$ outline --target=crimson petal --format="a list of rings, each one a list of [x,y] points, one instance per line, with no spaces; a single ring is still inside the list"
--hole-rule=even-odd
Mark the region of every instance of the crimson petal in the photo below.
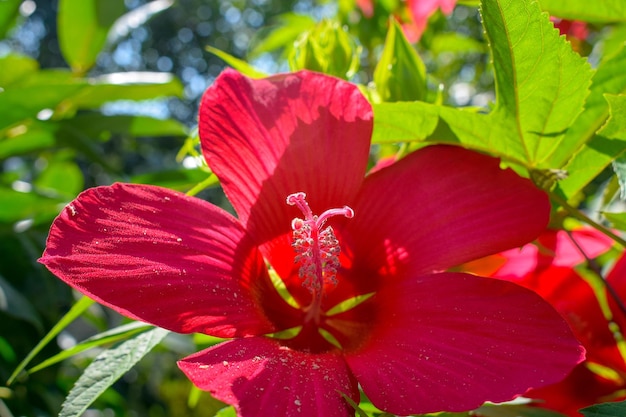
[[[322,416],[329,417],[346,417],[354,415],[354,411],[341,396],[342,392],[357,402],[359,398],[357,384],[341,356],[337,353],[311,354],[282,347],[277,341],[263,337],[255,337],[235,340],[223,343],[192,355],[178,362],[179,367],[196,386],[211,393],[215,398],[235,406],[239,417],[295,416],[312,417]]]
[[[457,147],[447,146],[432,146],[417,151],[396,163],[369,176],[366,180],[354,206],[355,217],[347,223],[347,233],[350,237],[355,259],[365,260],[366,264],[356,266],[385,275],[397,275],[404,271],[412,275],[446,269],[483,256],[521,245],[535,238],[545,227],[549,218],[550,205],[547,196],[529,181],[518,176],[513,171],[500,169],[498,160]]]
[[[275,330],[262,313],[255,299],[257,293],[272,299],[272,288],[261,256],[236,219],[224,211],[202,200],[159,187],[127,184],[115,184],[109,187],[98,187],[87,190],[65,208],[52,225],[45,252],[40,260],[51,272],[81,292],[127,316],[181,333],[200,332],[221,337],[268,333]]]
[[[264,79],[250,79],[233,70],[225,70],[203,96],[199,116],[199,131],[203,152],[209,165],[220,179],[223,188],[243,224],[259,245],[289,233],[292,218],[302,215],[297,209],[286,204],[286,196],[299,191],[307,193],[307,200],[314,213],[318,214],[331,207],[341,207],[352,200],[361,184],[365,173],[373,125],[371,107],[356,86],[335,78],[306,71],[274,76]],[[268,246],[263,253],[273,264],[281,262]],[[273,265],[285,276],[294,260],[290,257],[283,269],[280,265]]]
[[[558,381],[583,359],[582,350],[566,324],[554,309],[533,292],[511,283],[459,273],[440,273],[404,280],[395,280],[386,284],[371,300],[377,304],[379,315],[368,340],[360,347],[346,353],[346,360],[367,395],[378,408],[400,415],[441,411],[464,411],[474,409],[485,401],[506,401],[532,387],[541,386]]]

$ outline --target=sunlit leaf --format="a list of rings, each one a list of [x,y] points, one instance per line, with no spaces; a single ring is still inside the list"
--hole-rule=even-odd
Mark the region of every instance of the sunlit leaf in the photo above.
[[[236,412],[234,408],[235,407],[230,406],[222,409],[218,411],[215,415],[215,417],[236,417]]]
[[[568,129],[562,142],[552,155],[551,160],[554,167],[562,167],[567,163],[569,158],[585,144],[590,141],[598,130],[603,126],[609,115],[609,106],[604,94],[615,94],[626,93],[626,55],[626,48],[622,48],[619,52],[600,64],[593,75],[590,93],[584,105],[585,109]]]
[[[57,323],[39,342],[19,364],[9,378],[6,384],[9,387],[13,382],[22,372],[30,362],[42,349],[73,321],[84,313],[84,312],[95,302],[87,297],[83,296],[72,307]]]
[[[268,75],[258,70],[249,64],[245,61],[235,57],[225,52],[211,46],[207,46],[206,49],[209,52],[215,55],[224,61],[230,66],[243,74],[248,76],[252,78],[263,78]]]
[[[398,101],[404,101],[423,100],[426,93],[426,71],[425,66],[415,50],[405,37],[398,23],[393,18],[390,23],[381,57],[374,71],[374,81],[378,92],[382,100],[387,102]]]
[[[149,325],[139,322],[132,322],[98,334],[87,339],[80,343],[49,358],[37,365],[27,370],[28,373],[34,373],[75,355],[86,350],[96,347],[117,342],[128,338],[147,329]]]
[[[278,23],[272,27],[268,34],[257,41],[257,42],[250,52],[248,57],[253,58],[265,53],[274,51],[285,48],[287,53],[289,53],[293,44],[302,32],[312,28],[316,23],[314,19],[310,16],[292,13],[288,13],[277,17]]]
[[[484,0],[481,8],[483,23],[492,52],[496,82],[496,106],[493,114],[508,122],[511,132],[503,141],[519,141],[523,145],[524,155],[514,155],[527,161],[530,166],[552,168],[548,159],[558,146],[571,123],[582,110],[592,73],[589,64],[571,49],[570,45],[553,26],[547,13],[542,13],[537,3],[527,0]]]
[[[580,151],[576,153],[572,159],[564,168],[571,174],[558,184],[558,190],[568,199],[574,196],[606,168],[617,158],[626,154],[626,96],[607,95],[604,96],[609,105],[611,117],[605,126],[593,136],[590,142],[584,145]]]
[[[599,404],[584,408],[579,411],[586,417],[611,417],[622,416],[626,415],[626,400],[621,402],[613,403],[607,403]]]
[[[114,348],[105,351],[96,357],[79,378],[63,404],[59,417],[78,417],[109,387],[130,369],[159,343],[169,333],[165,329],[155,328],[125,342]]]
[[[355,74],[359,67],[360,49],[347,31],[336,20],[323,20],[300,35],[294,44],[289,56],[289,64],[292,71],[306,69],[331,75],[341,78],[349,79]]]
[[[63,157],[58,159],[49,161],[46,168],[34,182],[33,184],[39,191],[48,195],[54,195],[61,199],[72,200],[84,187],[84,181],[82,172],[76,163],[70,160],[65,160]]]
[[[8,88],[10,84],[36,71],[40,67],[36,60],[26,56],[13,54],[10,54],[0,58],[0,87],[4,89]],[[0,1],[0,8],[2,4]]]
[[[76,73],[84,74],[95,64],[97,56],[105,44],[108,32],[114,23],[125,11],[124,0],[60,0],[57,24],[60,49],[65,59]]]
[[[593,3],[593,7],[589,7],[589,2],[585,0],[539,0],[541,7],[552,15],[562,18],[596,23],[621,22],[626,21],[626,3],[622,0],[607,0],[597,1]]]

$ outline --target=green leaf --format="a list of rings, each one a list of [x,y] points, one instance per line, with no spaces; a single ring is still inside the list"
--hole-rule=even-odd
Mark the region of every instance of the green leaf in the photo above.
[[[622,200],[626,200],[626,156],[622,155],[614,160],[612,164],[615,173],[617,178],[620,192],[620,197]]]
[[[98,355],[82,374],[68,395],[62,407],[59,417],[78,417],[109,387],[128,371],[160,342],[168,333],[166,329],[155,328],[123,343]]]
[[[186,191],[207,180],[211,181],[208,186],[217,186],[219,182],[216,176],[212,175],[204,170],[199,168],[193,169],[188,169],[182,168],[177,170],[159,171],[133,176],[129,181],[135,183],[156,185],[167,188],[174,189],[180,191]]]
[[[37,354],[52,340],[64,329],[72,322],[86,311],[86,310],[95,302],[87,297],[83,296],[72,307],[46,335],[39,342],[16,368],[7,381],[6,385],[10,386],[17,377]]]
[[[243,74],[248,76],[252,78],[263,78],[268,75],[258,70],[246,62],[216,48],[210,46],[206,46],[206,50],[211,53],[218,57],[224,61],[230,66]]]
[[[580,20],[593,23],[626,22],[626,3],[622,0],[603,0],[594,2],[591,8],[587,0],[539,0],[542,8],[550,13],[551,15],[566,19],[575,20]]]
[[[358,71],[360,49],[347,31],[343,28],[339,22],[332,20],[322,20],[318,24],[301,34],[296,41],[289,56],[289,64],[292,71],[306,69],[323,73],[346,79],[350,78]]]
[[[35,217],[38,219],[51,219],[56,216],[61,208],[60,205],[64,204],[65,200],[52,198],[37,194],[33,191],[23,192],[0,186],[0,207],[3,207],[0,211],[0,223],[7,223],[11,224],[21,220]]]
[[[520,142],[502,140],[509,132],[501,122],[491,115],[487,115],[466,110],[420,102],[399,102],[374,104],[375,125],[372,139],[373,143],[416,142],[445,143],[459,145],[469,149],[486,152],[518,165],[525,165],[522,159],[524,152]]]
[[[584,111],[569,128],[562,142],[551,158],[553,167],[563,167],[575,152],[581,149],[584,144],[589,142],[606,121],[610,110],[605,94],[615,94],[626,93],[626,55],[626,48],[622,48],[619,52],[601,63],[592,77],[592,83],[589,95],[586,102]]]
[[[33,184],[42,194],[47,195],[54,196],[60,199],[68,201],[76,197],[76,195],[82,191],[84,187],[84,181],[82,172],[75,162],[59,157],[48,162],[46,169],[37,177]]]
[[[554,411],[522,404],[504,404],[494,405],[488,404],[490,405],[483,405],[474,412],[483,417],[566,417],[562,414]]]
[[[5,0],[0,2],[0,39],[5,37],[6,34],[13,24],[19,13],[19,8],[23,0]]]
[[[108,102],[123,100],[131,100],[135,101],[152,99],[162,97],[183,97],[183,87],[181,82],[171,74],[155,72],[126,72],[107,74],[89,79],[89,86],[83,89],[77,94],[64,102],[67,107],[82,108],[97,108]]]
[[[602,129],[586,144],[582,148],[565,167],[570,176],[558,183],[558,191],[568,200],[579,192],[617,158],[625,154],[626,150],[626,96],[622,95],[618,96],[606,94],[605,97],[609,105],[610,118]]]
[[[589,64],[571,49],[570,45],[554,28],[547,13],[542,13],[537,2],[529,0],[483,0],[481,9],[485,31],[492,51],[496,83],[496,106],[493,114],[508,124],[511,132],[502,140],[522,142],[525,155],[513,155],[526,161],[529,167],[553,168],[548,159],[558,146],[568,128],[582,110],[592,75]]]
[[[605,97],[609,105],[610,112],[609,110],[610,117],[607,122],[599,132],[598,130],[598,134],[611,139],[618,139],[626,141],[626,95],[618,95],[606,94]]]
[[[138,333],[145,331],[150,325],[140,322],[132,322],[98,334],[87,339],[80,343],[49,358],[37,365],[27,370],[28,373],[34,373],[75,355],[86,350],[96,347],[117,342],[128,338]]]
[[[599,404],[584,408],[579,411],[586,417],[611,417],[622,416],[626,415],[626,400],[621,402],[611,403],[607,403]]]
[[[228,406],[218,411],[215,415],[215,417],[237,417],[235,409],[231,406]]]
[[[14,82],[36,71],[39,67],[38,62],[30,57],[14,54],[10,54],[0,58],[0,87],[5,90]],[[2,7],[2,3],[0,3],[0,7]]]
[[[124,0],[60,0],[57,23],[59,42],[62,54],[75,73],[84,74],[95,64],[97,56],[106,43],[107,35],[114,22],[125,12]]]
[[[25,321],[31,324],[39,331],[43,331],[43,327],[40,318],[35,309],[29,301],[7,281],[0,274],[0,311],[1,311],[8,315]]]
[[[425,66],[415,50],[405,37],[402,30],[395,19],[391,19],[382,55],[375,69],[373,78],[378,92],[382,100],[387,102],[423,100],[426,94],[426,71]]]
[[[248,55],[249,58],[257,57],[262,54],[275,51],[279,49],[285,48],[288,54],[291,50],[292,46],[295,41],[303,32],[313,27],[316,23],[311,16],[292,13],[286,13],[277,17],[277,24],[269,28],[269,34],[258,41]]]
[[[151,117],[143,116],[124,115],[108,116],[96,113],[80,114],[73,118],[63,122],[63,126],[66,128],[70,127],[79,130],[88,136],[106,140],[112,134],[117,134],[126,135],[132,137],[162,137],[166,136],[183,137],[187,137],[187,130],[185,126],[175,120],[169,119],[156,119]]]
[[[602,212],[602,215],[610,222],[611,222],[614,227],[621,230],[626,231],[626,213],[618,213]]]

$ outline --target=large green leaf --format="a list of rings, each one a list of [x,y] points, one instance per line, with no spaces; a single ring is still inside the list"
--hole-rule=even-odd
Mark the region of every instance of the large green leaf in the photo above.
[[[570,176],[558,183],[558,191],[567,199],[573,197],[607,167],[612,163],[614,159],[626,154],[626,95],[608,95],[604,96],[609,104],[610,118],[605,126],[586,144],[582,148],[565,167]]]
[[[592,77],[592,83],[589,95],[585,104],[585,109],[569,128],[562,142],[551,158],[554,167],[562,167],[567,163],[569,158],[586,143],[589,142],[606,121],[609,115],[609,104],[603,95],[626,93],[626,56],[626,48],[622,48],[619,52],[601,63]]]
[[[586,417],[620,417],[626,415],[626,400],[621,402],[613,403],[607,403],[599,404],[584,408],[579,411]]]
[[[455,144],[474,150],[486,152],[518,165],[525,165],[524,161],[520,159],[523,154],[523,149],[520,142],[502,140],[508,133],[506,126],[493,116],[460,109],[420,102],[377,103],[373,106],[376,123],[374,127],[373,138],[373,143],[398,142],[423,142]]]
[[[552,164],[551,155],[560,144],[568,128],[581,111],[592,72],[589,66],[554,29],[546,14],[541,12],[536,2],[531,0],[483,0],[482,5],[483,22],[493,56],[496,79],[496,107],[489,115],[422,103],[404,103],[375,105],[375,120],[374,141],[423,141],[458,144],[468,148],[488,152],[516,165],[530,169],[559,167]]]
[[[169,333],[165,329],[155,328],[123,343],[116,347],[105,351],[96,357],[79,378],[63,404],[59,417],[78,417],[109,387],[128,371],[160,342]]]
[[[551,15],[573,20],[580,20],[595,23],[622,22],[626,21],[626,3],[622,0],[598,0],[590,4],[588,0],[539,0],[542,8],[550,13]]]
[[[513,156],[525,160],[530,167],[553,168],[548,159],[562,140],[565,133],[578,114],[582,111],[592,73],[587,62],[572,50],[570,45],[554,28],[547,13],[542,13],[537,2],[529,0],[483,0],[481,10],[485,29],[492,51],[496,83],[496,102],[495,115],[508,123],[512,133],[502,140],[522,142],[524,154]]]
[[[124,0],[60,0],[57,24],[60,49],[65,59],[70,65],[75,73],[84,74],[95,64],[97,56],[105,44],[109,30],[115,22],[125,11]]]
[[[401,28],[393,18],[389,26],[382,55],[374,71],[374,81],[379,95],[382,100],[387,102],[402,101],[423,100],[426,94],[426,71],[425,66],[415,50],[405,37]]]

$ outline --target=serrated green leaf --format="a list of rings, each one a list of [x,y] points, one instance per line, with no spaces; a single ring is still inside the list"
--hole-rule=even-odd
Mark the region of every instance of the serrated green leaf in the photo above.
[[[258,70],[249,64],[245,61],[235,57],[227,53],[216,48],[210,46],[206,46],[206,50],[226,62],[230,66],[243,74],[252,78],[262,78],[267,77],[267,74]]]
[[[520,142],[502,140],[510,131],[493,116],[466,110],[420,102],[374,103],[375,124],[372,141],[375,143],[416,142],[443,143],[460,145],[466,148],[489,153],[514,164],[525,166],[523,158],[524,153]]]
[[[78,317],[84,313],[84,312],[95,302],[87,297],[83,296],[72,307],[59,321],[39,342],[19,364],[9,378],[6,384],[9,387],[13,382],[22,372],[30,362],[39,352],[65,328]]]
[[[378,92],[382,100],[387,102],[404,101],[423,100],[426,94],[426,70],[423,62],[413,47],[407,40],[395,19],[391,19],[381,57],[375,69],[373,78]]]
[[[598,134],[611,139],[615,139],[626,140],[626,95],[622,95],[606,94],[605,97],[609,105],[609,111],[610,117],[607,122],[598,133]]]
[[[581,20],[587,22],[598,23],[621,22],[626,21],[626,3],[622,0],[607,0],[597,1],[593,3],[593,7],[590,7],[588,0],[539,0],[541,7],[552,15],[562,18],[573,20]]]
[[[157,345],[168,333],[166,329],[155,328],[102,353],[85,369],[68,395],[62,407],[59,417],[78,417],[108,388]]]
[[[611,403],[607,403],[599,404],[584,408],[579,411],[586,417],[611,417],[626,416],[626,400],[621,402]]]
[[[496,82],[496,105],[493,115],[508,123],[511,133],[503,141],[519,141],[523,144],[524,155],[513,155],[526,161],[530,167],[553,168],[547,161],[562,140],[565,133],[578,114],[582,111],[592,73],[589,64],[571,49],[570,45],[554,28],[547,13],[542,13],[537,2],[529,0],[483,0],[481,8],[483,23],[492,50]]]
[[[579,192],[616,159],[626,154],[626,96],[607,95],[605,97],[609,105],[610,119],[602,129],[586,144],[582,148],[564,168],[569,173],[568,177],[558,183],[558,191],[568,200]]]
[[[150,325],[140,322],[132,322],[98,334],[87,339],[69,349],[67,349],[49,358],[37,365],[27,370],[28,373],[34,373],[75,355],[86,350],[96,347],[117,342],[128,338],[138,333],[145,331]]]
[[[124,0],[60,0],[57,24],[59,41],[62,54],[75,73],[84,74],[95,64],[97,56],[105,44],[109,30],[118,18],[125,13]]]
[[[568,129],[563,140],[550,159],[553,167],[563,167],[575,152],[581,149],[584,144],[589,142],[606,121],[609,115],[609,104],[604,95],[626,93],[626,55],[626,48],[622,48],[619,52],[600,64],[593,76],[589,95],[585,104],[585,109]]]

